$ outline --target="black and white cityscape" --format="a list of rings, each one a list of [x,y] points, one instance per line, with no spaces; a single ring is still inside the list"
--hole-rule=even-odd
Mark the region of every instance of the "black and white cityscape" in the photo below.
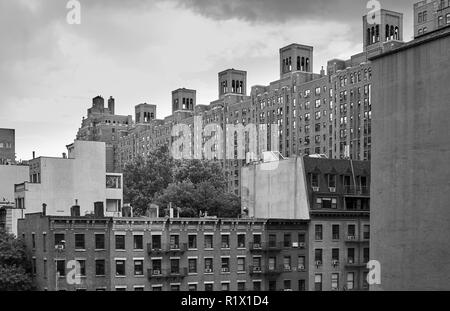
[[[448,206],[450,187],[450,0],[364,0],[360,1],[252,0],[149,0],[35,0],[0,0],[0,291],[149,291],[192,292],[425,291],[450,291],[450,212]],[[221,301],[197,300],[189,295],[180,305],[215,307]],[[261,296],[255,306],[268,306],[270,298]]]

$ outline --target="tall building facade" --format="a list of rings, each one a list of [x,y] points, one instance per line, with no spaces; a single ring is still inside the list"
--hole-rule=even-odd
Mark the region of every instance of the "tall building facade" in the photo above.
[[[374,111],[374,151],[372,161],[372,189],[374,209],[371,214],[372,231],[371,240],[372,258],[379,261],[381,266],[381,284],[373,285],[373,290],[450,290],[448,278],[450,271],[448,260],[450,256],[450,248],[447,240],[450,233],[450,213],[448,208],[450,169],[448,162],[450,157],[449,122],[450,108],[448,104],[450,96],[448,85],[450,78],[450,24],[422,35],[398,48],[372,58],[373,69]]]
[[[16,157],[15,152],[15,130],[13,129],[4,129],[0,128],[0,165],[3,165],[14,164],[15,162]]]
[[[416,38],[422,35],[426,35],[428,33],[445,26],[450,25],[450,0],[424,0],[414,4],[414,37]]]
[[[118,146],[119,139],[132,123],[132,116],[123,116],[115,114],[115,99],[112,97],[108,98],[107,107],[105,107],[105,101],[100,95],[92,99],[92,107],[87,110],[87,118],[83,117],[82,123],[76,135],[76,140],[95,141],[104,142],[106,145],[105,155],[106,163],[105,163],[107,172],[120,172],[121,170],[119,163]],[[136,108],[136,117],[140,120],[139,110],[140,109]],[[142,115],[145,120],[146,116]],[[149,111],[145,111],[147,114]]]
[[[308,231],[308,264],[309,282],[308,287],[312,290],[368,290],[366,264],[369,260],[370,222],[370,162],[363,161],[315,158],[304,156],[278,161],[276,168],[271,166],[274,162],[264,162],[244,167],[242,174],[242,209],[251,217],[260,218],[260,217],[309,220]]]

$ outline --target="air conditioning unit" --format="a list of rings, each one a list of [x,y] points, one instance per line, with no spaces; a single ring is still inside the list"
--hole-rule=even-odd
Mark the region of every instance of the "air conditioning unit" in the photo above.
[[[305,270],[305,266],[303,265],[299,265],[298,268],[299,271],[304,271]]]
[[[256,249],[257,249],[261,248],[261,244],[257,243],[256,243],[252,246]]]
[[[348,236],[348,240],[356,240],[356,236]]]
[[[260,272],[261,271],[261,267],[255,267],[254,266],[253,271]]]
[[[229,269],[227,268],[222,268],[222,272],[229,272]]]
[[[212,269],[205,269],[205,273],[212,273]]]
[[[315,192],[319,192],[320,188],[318,187],[312,187],[313,191]]]
[[[332,263],[333,266],[338,266],[339,265],[339,261],[337,260],[333,260]]]
[[[322,265],[322,261],[317,261],[315,262],[316,266],[321,266]]]
[[[293,242],[292,245],[293,248],[298,248],[299,247],[299,243],[297,242]]]
[[[161,275],[161,271],[159,270],[153,270],[153,273],[151,274],[156,275]]]
[[[354,262],[354,260],[350,258],[349,257],[348,262],[349,264],[353,264]]]
[[[304,242],[300,242],[299,244],[299,248],[305,248],[305,243]]]
[[[337,192],[336,191],[336,187],[329,187],[329,191],[333,193]]]

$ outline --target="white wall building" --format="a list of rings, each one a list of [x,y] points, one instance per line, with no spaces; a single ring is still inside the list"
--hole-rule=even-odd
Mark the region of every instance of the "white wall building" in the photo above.
[[[105,216],[120,217],[123,200],[122,174],[112,173],[106,173],[105,152],[105,142],[76,141],[72,144],[67,146],[69,156],[65,155],[61,158],[41,157],[30,160],[29,181],[15,186],[15,200],[16,206],[23,209],[23,214],[41,212],[43,203],[47,204],[46,215],[66,216],[71,214],[71,207],[77,204],[80,208],[80,217],[94,212],[94,202],[103,202]]]
[[[17,209],[14,203],[14,194],[15,184],[23,183],[29,179],[29,166],[5,165],[0,165],[0,228],[16,235],[17,233],[17,219],[22,216],[22,211]]]

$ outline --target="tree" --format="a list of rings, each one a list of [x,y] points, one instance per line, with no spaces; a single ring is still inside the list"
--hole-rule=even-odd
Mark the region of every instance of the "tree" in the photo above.
[[[226,192],[226,181],[224,172],[219,162],[202,160],[175,160],[170,156],[168,147],[161,147],[152,151],[146,158],[138,157],[133,161],[127,164],[124,169],[124,199],[132,204],[136,215],[144,215],[150,204],[155,203],[160,206],[160,214],[164,215],[169,204],[180,209],[180,217],[198,217],[201,212],[206,212],[210,215],[215,215],[221,217],[237,217],[240,212],[240,197]]]
[[[141,156],[137,157],[131,162],[125,165],[124,172],[124,200],[133,206],[135,215],[144,215],[150,205],[154,200],[155,194],[163,190],[172,182],[172,167],[174,162],[169,153],[169,149],[165,146],[164,146],[151,151],[149,155],[145,158]]]
[[[34,289],[33,281],[30,274],[31,268],[31,264],[28,259],[25,246],[22,240],[18,240],[14,236],[3,231],[0,231],[0,291],[28,291]]]

